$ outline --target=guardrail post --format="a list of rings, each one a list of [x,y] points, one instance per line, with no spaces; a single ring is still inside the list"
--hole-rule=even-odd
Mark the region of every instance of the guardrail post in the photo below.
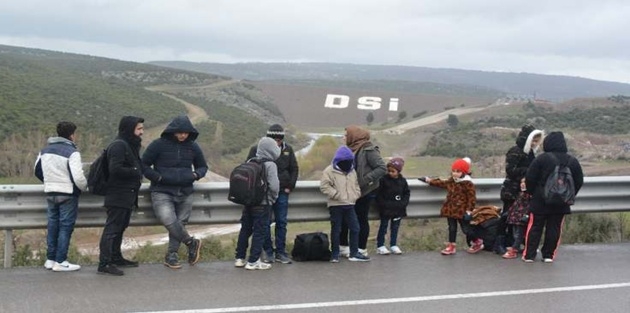
[[[8,229],[9,230],[5,230],[5,235],[4,256],[4,268],[11,268],[12,266],[13,238],[12,234],[12,230]]]

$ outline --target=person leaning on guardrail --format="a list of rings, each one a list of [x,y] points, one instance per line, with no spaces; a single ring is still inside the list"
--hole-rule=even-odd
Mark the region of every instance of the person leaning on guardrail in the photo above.
[[[45,268],[56,272],[80,270],[81,266],[67,262],[68,250],[77,216],[79,194],[87,189],[87,181],[82,168],[81,156],[75,144],[77,126],[71,122],[59,122],[56,128],[58,136],[49,138],[48,145],[39,153],[35,167],[35,174],[44,184],[44,190],[46,194],[48,223],[47,228],[47,259],[44,265]]]
[[[138,262],[125,259],[122,255],[121,248],[124,232],[129,225],[132,209],[138,205],[138,196],[143,173],[139,153],[141,146],[141,137],[144,131],[144,118],[129,116],[123,116],[119,122],[117,139],[110,144],[107,150],[108,169],[109,173],[104,204],[107,214],[106,221],[99,245],[100,252],[97,273],[121,276],[125,273],[117,267],[138,267]]]

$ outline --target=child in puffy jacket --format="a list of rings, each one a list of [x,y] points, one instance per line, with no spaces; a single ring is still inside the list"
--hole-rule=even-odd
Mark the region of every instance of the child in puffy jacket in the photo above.
[[[397,244],[398,231],[401,223],[402,218],[407,216],[406,208],[409,202],[410,192],[406,179],[402,176],[401,172],[405,161],[401,158],[392,158],[387,164],[387,175],[381,178],[376,197],[376,201],[380,217],[380,224],[377,236],[377,253],[382,255],[395,254],[402,254],[402,251]],[[390,250],[385,245],[385,236],[390,225]]]
[[[448,228],[448,241],[445,248],[440,252],[444,255],[452,255],[456,253],[456,246],[457,224],[459,224],[465,235],[469,233],[470,224],[464,221],[464,217],[471,218],[476,204],[476,194],[475,187],[470,176],[470,166],[471,160],[468,158],[462,158],[455,161],[452,165],[452,169],[451,177],[445,180],[439,179],[432,179],[428,177],[421,177],[420,180],[425,182],[432,186],[443,188],[447,190],[447,194],[446,199],[441,209],[441,216],[447,218]],[[476,253],[484,248],[483,239],[477,238],[472,240],[471,245],[467,252],[472,253]]]
[[[506,259],[513,259],[517,257],[522,244],[524,243],[524,235],[526,226],[529,219],[529,214],[531,195],[526,192],[526,188],[525,179],[523,178],[520,183],[520,187],[521,191],[518,197],[509,208],[506,223],[512,226],[513,232],[513,245],[507,248],[507,251],[501,256]]]

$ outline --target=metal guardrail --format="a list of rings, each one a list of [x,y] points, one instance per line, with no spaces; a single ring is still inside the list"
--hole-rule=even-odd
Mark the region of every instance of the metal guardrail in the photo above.
[[[45,229],[47,225],[46,203],[42,185],[0,185],[0,229],[5,230],[4,267],[11,267],[13,230],[28,229]],[[607,176],[605,177],[587,177],[572,209],[575,213],[630,211],[630,176]],[[195,193],[190,224],[220,224],[239,223],[241,207],[227,200],[228,182],[219,183],[199,183],[195,185]],[[289,222],[324,221],[329,219],[325,196],[319,191],[319,181],[299,181],[290,198]],[[409,218],[425,218],[438,217],[440,208],[445,196],[445,190],[430,187],[414,179],[408,179],[411,195],[408,211]],[[86,193],[81,196],[79,203],[79,210],[76,227],[103,227],[106,216],[103,206],[103,198]],[[131,218],[131,226],[162,225],[155,216],[151,207],[148,184],[142,184],[138,206]],[[474,179],[477,192],[477,205],[488,204],[502,206],[499,196],[502,179]],[[373,209],[370,213],[370,218],[378,218],[376,213]]]

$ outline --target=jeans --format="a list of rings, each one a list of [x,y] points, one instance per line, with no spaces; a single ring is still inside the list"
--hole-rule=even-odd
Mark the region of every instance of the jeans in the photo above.
[[[350,245],[350,255],[353,256],[358,253],[358,243],[359,225],[356,213],[352,205],[346,206],[335,206],[329,207],[331,226],[331,235],[332,257],[334,259],[339,259],[340,247],[341,226],[345,223],[348,227],[350,234],[349,247]]]
[[[384,246],[386,232],[391,220],[390,233],[390,246],[396,246],[397,244],[398,231],[401,223],[402,218],[399,217],[395,218],[390,218],[381,218],[378,232],[377,237],[377,247]]]
[[[77,217],[78,205],[78,197],[71,195],[51,195],[47,197],[47,217],[48,221],[47,230],[47,259],[55,261],[59,263],[66,261],[71,237]]]
[[[248,246],[249,237],[252,236],[252,240],[248,262],[253,263],[257,261],[260,257],[265,239],[269,236],[268,232],[269,226],[269,213],[271,209],[271,206],[258,206],[256,207],[245,207],[242,212],[241,221],[241,227],[238,238],[235,257],[238,259],[245,259],[246,253]]]
[[[286,248],[287,219],[288,211],[288,199],[289,195],[281,190],[276,201],[272,207],[275,221],[275,250],[276,254],[287,255]],[[270,258],[273,255],[269,253],[274,251],[270,229],[269,234],[265,240],[264,249]]]
[[[370,228],[368,217],[370,206],[376,196],[375,192],[372,192],[358,199],[355,204],[354,207],[359,225],[359,249],[366,249],[367,245],[367,241],[369,236]],[[342,224],[340,245],[348,246],[348,227],[345,223]]]
[[[156,216],[159,219],[169,232],[169,238],[168,253],[177,252],[182,242],[186,243],[190,241],[191,237],[185,228],[186,223],[187,224],[191,214],[192,208],[193,196],[189,195],[179,194],[175,196],[167,193],[157,192],[151,192],[151,196],[153,209]]]
[[[524,241],[524,232],[525,226],[521,225],[512,225],[513,233],[513,239],[514,241],[512,247],[517,250],[519,250],[521,245]]]
[[[106,207],[107,211],[107,219],[101,238],[99,246],[100,251],[99,260],[99,267],[105,266],[117,260],[122,259],[121,247],[124,232],[129,225],[131,214],[131,208],[110,207]]]

